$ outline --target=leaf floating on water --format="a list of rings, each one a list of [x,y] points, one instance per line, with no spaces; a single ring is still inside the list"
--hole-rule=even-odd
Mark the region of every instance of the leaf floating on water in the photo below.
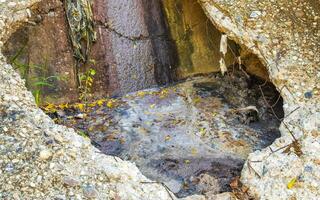
[[[202,127],[200,130],[200,134],[202,138],[203,137],[206,135],[206,129]]]
[[[156,107],[155,106],[157,105],[154,104],[150,105],[151,110],[152,109]]]
[[[197,98],[194,98],[193,102],[196,104],[200,102],[201,100],[201,98],[199,97],[195,97]]]
[[[186,164],[190,164],[192,162],[189,160],[184,160],[185,165]]]
[[[89,102],[88,107],[95,107],[96,105],[96,103],[90,103]]]
[[[170,134],[169,136],[168,134],[165,138],[165,141],[169,141],[171,138]]]
[[[68,103],[64,104],[60,104],[58,107],[63,110],[66,109],[70,108],[69,107]]]
[[[101,99],[96,102],[99,106],[102,106],[104,104],[105,100]]]
[[[146,94],[147,93],[143,91],[139,91],[138,93],[137,91],[137,96],[142,97],[144,97]]]
[[[113,103],[110,99],[107,103],[107,107],[109,108],[113,108]]]
[[[44,109],[47,113],[51,113],[56,112],[56,106],[53,104],[49,103],[45,108],[44,106]]]
[[[192,156],[193,155],[197,155],[198,154],[198,150],[196,148],[192,148],[191,151]]]
[[[288,184],[287,185],[288,190],[289,189],[293,188],[293,187],[295,184],[297,180],[297,178],[293,178],[293,180],[292,178]]]
[[[91,132],[95,129],[93,128],[95,127],[91,126],[87,129]]]

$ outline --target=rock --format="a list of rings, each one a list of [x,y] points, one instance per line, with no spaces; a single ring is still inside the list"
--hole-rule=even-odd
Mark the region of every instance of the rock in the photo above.
[[[282,137],[275,141],[270,147],[250,154],[242,171],[241,181],[249,188],[249,192],[257,199],[320,199],[319,187],[313,184],[320,181],[320,177],[310,176],[305,173],[304,180],[297,188],[289,189],[285,186],[292,178],[300,176],[305,166],[309,166],[311,161],[314,165],[314,157],[320,157],[319,153],[310,153],[318,147],[318,142],[314,143],[314,139],[311,133],[319,130],[319,126],[314,121],[319,112],[320,95],[311,97],[310,93],[305,94],[305,88],[313,88],[318,82],[317,77],[310,72],[319,67],[320,59],[311,52],[318,52],[319,35],[311,33],[314,25],[318,23],[318,18],[320,5],[311,0],[295,2],[281,0],[276,3],[272,1],[255,2],[246,0],[234,1],[199,1],[210,20],[222,31],[239,44],[254,53],[267,68],[269,77],[281,93],[284,100],[285,112],[287,116],[280,127]],[[289,155],[281,152],[273,152],[286,145],[292,143],[292,134],[298,139],[304,156],[299,157],[294,153]],[[296,12],[296,15],[301,16],[305,23],[294,23],[289,16],[295,14],[293,10],[303,10],[304,14]],[[266,173],[262,178],[252,172],[252,167],[259,173]],[[247,22],[240,26],[236,22],[239,17]],[[266,42],[257,42],[256,39],[262,36],[267,38]],[[259,161],[259,163],[253,163],[249,161]]]
[[[261,16],[262,12],[261,14],[261,11],[257,11],[259,10],[255,11],[252,11],[250,14],[250,18],[256,18],[260,16]]]
[[[307,92],[305,93],[304,94],[305,98],[309,99],[312,98],[313,95],[312,92]]]
[[[80,184],[80,181],[76,179],[69,176],[67,176],[63,178],[63,183],[68,186],[73,187],[74,187]]]
[[[60,133],[59,135],[55,135],[54,138],[55,141],[59,143],[63,143],[64,141],[64,139],[61,135],[60,137]]]
[[[97,191],[96,191],[94,186],[92,185],[87,185],[83,187],[84,196],[88,198],[95,198],[97,195]]]
[[[45,160],[49,159],[52,155],[52,152],[49,150],[42,150],[40,153],[39,157],[41,160]]]
[[[80,119],[82,119],[87,115],[83,113],[78,113],[80,114],[75,115],[75,118]]]
[[[165,185],[169,188],[171,192],[176,193],[178,193],[181,189],[182,185],[179,181],[173,180],[169,180],[171,181],[165,182]]]

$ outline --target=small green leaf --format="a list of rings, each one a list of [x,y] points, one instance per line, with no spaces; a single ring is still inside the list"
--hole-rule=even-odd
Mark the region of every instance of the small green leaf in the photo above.
[[[49,83],[41,81],[40,81],[33,83],[33,86],[46,86],[53,87],[53,85]]]
[[[96,73],[97,72],[93,69],[92,70],[91,68],[90,73],[93,77]]]

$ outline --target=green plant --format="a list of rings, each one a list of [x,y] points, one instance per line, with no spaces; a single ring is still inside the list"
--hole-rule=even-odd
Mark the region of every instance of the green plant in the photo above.
[[[81,74],[79,74],[80,85],[79,88],[80,94],[79,99],[85,103],[87,103],[89,99],[92,95],[92,88],[94,80],[94,75],[95,77],[96,72],[94,69],[90,68],[87,71]]]
[[[26,47],[22,47],[10,60],[10,62],[16,71],[17,70],[18,70],[22,78],[26,80],[26,87],[31,90],[33,95],[35,99],[36,104],[39,106],[42,102],[41,95],[42,97],[42,91],[43,91],[45,87],[53,88],[55,86],[51,83],[55,80],[63,80],[62,77],[58,76],[42,76],[47,73],[46,72],[47,68],[47,63],[46,61],[44,65],[38,65],[25,63],[21,61],[20,56],[23,52],[25,48]],[[39,77],[30,78],[30,71],[33,70],[37,70],[38,74],[42,74],[41,78]]]
[[[58,76],[50,76],[48,77],[37,77],[35,81],[32,82],[32,88],[34,88],[32,92],[33,95],[35,99],[36,104],[39,106],[42,102],[41,95],[42,97],[42,92],[45,86],[46,87],[52,88],[55,86],[49,82],[52,82],[54,80],[63,80]]]

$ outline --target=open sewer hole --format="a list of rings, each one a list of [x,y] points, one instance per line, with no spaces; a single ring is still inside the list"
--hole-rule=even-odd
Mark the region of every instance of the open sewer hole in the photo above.
[[[153,180],[164,183],[169,189],[179,197],[183,197],[194,194],[203,194],[207,196],[231,190],[230,185],[231,180],[240,175],[244,162],[249,153],[266,147],[280,136],[279,127],[280,123],[279,119],[283,118],[282,98],[272,83],[250,74],[250,70],[246,73],[236,65],[231,65],[227,74],[223,76],[219,73],[207,73],[203,75],[193,76],[168,87],[154,88],[131,93],[125,96],[113,99],[108,98],[88,103],[85,107],[82,103],[53,105],[43,107],[48,114],[56,123],[75,128],[79,134],[92,139],[92,144],[106,154],[115,156],[134,162],[145,176]],[[49,77],[53,72],[46,69],[47,58],[37,57],[37,47],[31,48],[35,41],[27,37],[30,32],[26,26],[16,32],[6,45],[4,52],[10,62],[19,70],[21,75],[27,79],[27,86],[36,96],[37,88],[43,77]],[[52,88],[42,84],[48,90],[43,91],[49,94]],[[38,66],[29,63],[45,63]],[[55,84],[55,80],[49,81],[47,84]],[[39,84],[32,84],[35,78]],[[27,78],[27,72],[31,73],[31,77]],[[60,91],[68,91],[68,88],[64,88]],[[31,33],[37,28],[32,27]],[[246,70],[246,65],[241,67]]]
[[[119,99],[110,99],[105,102],[97,102],[89,106],[85,112],[72,108],[59,109],[49,115],[59,124],[74,128],[91,139],[93,145],[108,155],[113,155],[134,162],[145,176],[155,181],[162,182],[179,197],[183,197],[194,194],[203,194],[208,195],[232,190],[229,185],[233,178],[239,176],[245,160],[249,153],[266,147],[272,143],[276,138],[280,137],[279,127],[280,123],[266,104],[273,105],[273,109],[279,118],[283,118],[282,100],[274,86],[270,83],[252,76],[248,79],[241,71],[233,71],[224,76],[218,73],[194,77],[173,86],[145,90],[129,94]],[[260,90],[260,84],[263,94]]]

